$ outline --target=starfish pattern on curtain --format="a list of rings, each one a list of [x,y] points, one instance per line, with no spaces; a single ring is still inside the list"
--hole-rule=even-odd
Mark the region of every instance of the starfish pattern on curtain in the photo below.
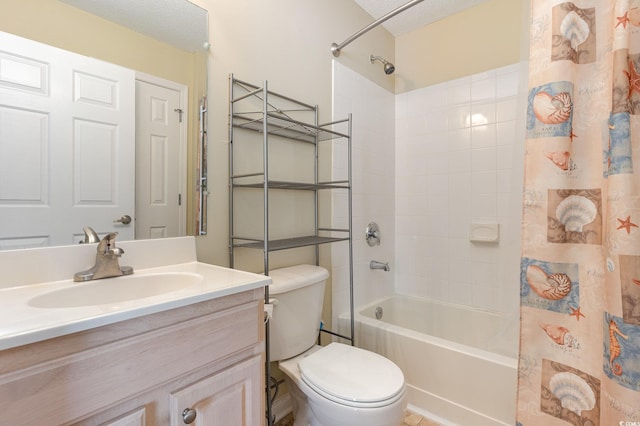
[[[521,324],[517,408],[517,424],[522,425],[640,425],[640,0],[587,0],[581,1],[531,0],[529,72],[523,207],[523,236],[520,274]]]

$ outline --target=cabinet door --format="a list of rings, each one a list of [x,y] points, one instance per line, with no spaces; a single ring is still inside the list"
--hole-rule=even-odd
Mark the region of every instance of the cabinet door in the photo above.
[[[145,408],[143,407],[138,409],[133,412],[123,416],[115,420],[109,421],[100,426],[145,426]]]
[[[251,426],[263,424],[264,416],[262,400],[263,396],[262,371],[263,361],[262,356],[256,356],[239,363],[221,372],[205,378],[171,394],[170,399],[170,408],[171,426],[177,426],[188,424],[199,426]]]

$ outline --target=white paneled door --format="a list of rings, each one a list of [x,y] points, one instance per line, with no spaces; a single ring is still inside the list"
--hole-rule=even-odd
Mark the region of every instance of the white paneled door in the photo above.
[[[120,239],[134,239],[134,221],[127,225],[113,222],[126,214],[134,218],[135,176],[135,74],[131,70],[0,32],[0,249],[73,244],[81,238],[84,224],[93,227],[100,235],[117,230]]]
[[[182,104],[182,94],[178,88],[167,87],[160,79],[150,78],[154,81],[136,80],[136,239],[163,238],[184,235],[184,204],[182,199],[183,187],[182,171],[184,143],[181,134],[186,118],[186,109]]]

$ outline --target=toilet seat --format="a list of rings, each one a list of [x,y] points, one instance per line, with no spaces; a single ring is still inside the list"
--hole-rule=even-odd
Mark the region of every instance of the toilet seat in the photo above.
[[[403,396],[404,384],[404,377],[401,370],[396,365],[386,358],[373,352],[339,343],[333,343],[305,357],[298,362],[298,366],[302,380],[317,393],[334,402],[354,407],[374,408],[391,404]]]

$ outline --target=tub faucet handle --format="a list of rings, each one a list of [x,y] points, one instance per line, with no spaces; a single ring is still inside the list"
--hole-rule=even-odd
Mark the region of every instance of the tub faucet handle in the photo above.
[[[370,247],[372,247],[376,245],[380,245],[380,232],[379,227],[376,222],[372,222],[368,224],[368,225],[365,231],[365,237],[367,242]]]

